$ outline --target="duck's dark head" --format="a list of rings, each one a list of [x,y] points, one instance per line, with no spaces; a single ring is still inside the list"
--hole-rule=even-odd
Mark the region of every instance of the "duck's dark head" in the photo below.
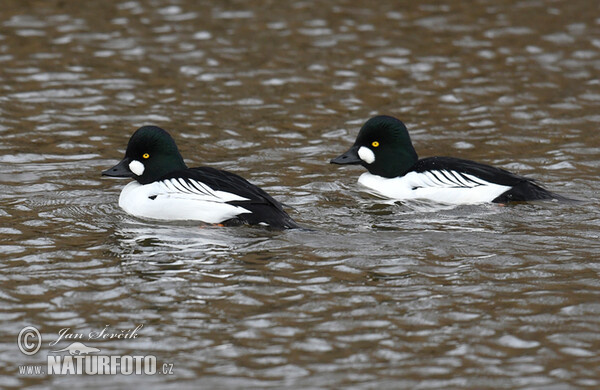
[[[330,161],[335,164],[361,164],[372,174],[389,178],[400,176],[404,175],[417,161],[418,157],[410,139],[408,132],[403,122],[391,116],[377,116],[368,120],[362,127],[353,146],[345,153]]]
[[[131,137],[128,143],[125,156],[117,165],[107,170],[102,172],[102,175],[117,177],[132,177],[142,184],[147,184],[157,180],[169,173],[186,168],[183,158],[179,152],[174,140],[169,133],[157,126],[143,126],[137,130]]]

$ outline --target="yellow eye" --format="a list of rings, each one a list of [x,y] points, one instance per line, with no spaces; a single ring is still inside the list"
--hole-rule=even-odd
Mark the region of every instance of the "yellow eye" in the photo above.
[[[150,156],[148,153],[144,153],[142,156],[144,159],[148,159]]]
[[[377,148],[379,146],[379,142],[377,141],[373,141],[372,144],[373,147]]]

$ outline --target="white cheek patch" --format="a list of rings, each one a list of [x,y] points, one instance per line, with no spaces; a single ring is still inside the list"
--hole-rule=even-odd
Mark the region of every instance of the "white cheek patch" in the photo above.
[[[134,160],[129,163],[129,169],[136,175],[141,177],[144,172],[145,168],[143,164],[140,162],[136,160]]]
[[[375,156],[372,150],[364,146],[361,146],[358,151],[358,154],[361,159],[368,164],[372,164],[375,160]]]

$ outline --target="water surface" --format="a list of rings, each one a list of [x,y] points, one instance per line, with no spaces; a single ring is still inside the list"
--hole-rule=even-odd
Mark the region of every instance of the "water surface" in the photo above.
[[[369,1],[289,2],[234,1],[224,3],[156,0],[77,3],[5,1],[0,12],[0,303],[0,386],[122,388],[142,383],[155,388],[463,388],[528,389],[599,388],[600,380],[599,185],[600,20],[599,5],[589,1],[374,2]],[[216,228],[190,223],[156,223],[128,217],[117,206],[118,194],[127,181],[101,178],[99,173],[121,159],[128,139],[137,126],[156,124],[172,132],[189,166],[208,165],[238,173],[290,206],[290,215],[314,231],[272,231],[254,227]],[[361,192],[355,181],[364,168],[331,166],[327,161],[349,148],[363,122],[374,114],[390,114],[405,120],[420,156],[449,155],[481,161],[536,178],[548,188],[584,202],[442,207],[386,203]],[[64,328],[87,333],[105,328],[128,329],[144,324],[137,339],[87,342],[108,355],[152,355],[174,366],[174,376],[22,376],[17,369],[23,364],[44,364],[52,348],[47,344]],[[20,329],[36,325],[45,341],[38,355],[21,355],[15,342]]]

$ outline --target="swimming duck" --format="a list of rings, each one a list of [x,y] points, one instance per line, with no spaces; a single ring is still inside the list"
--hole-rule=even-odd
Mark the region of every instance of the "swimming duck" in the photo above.
[[[260,188],[237,175],[226,171],[209,167],[187,168],[174,140],[168,132],[157,126],[143,126],[134,132],[128,143],[124,158],[115,166],[102,172],[102,175],[116,177],[130,177],[136,180],[124,186],[119,198],[119,206],[128,213],[137,217],[159,220],[192,220],[212,224],[236,225],[243,224],[268,226],[276,229],[297,228],[297,223],[283,210],[282,205]]]
[[[450,157],[432,157],[419,159],[413,146],[408,132],[403,122],[391,116],[377,116],[368,120],[362,127],[353,146],[346,152],[329,162],[336,164],[362,164],[368,171],[359,177],[358,182],[376,195],[395,200],[424,200],[447,204],[473,204],[489,202],[500,203],[553,199],[562,200],[567,199],[543,188],[530,179],[499,168],[468,160]]]

